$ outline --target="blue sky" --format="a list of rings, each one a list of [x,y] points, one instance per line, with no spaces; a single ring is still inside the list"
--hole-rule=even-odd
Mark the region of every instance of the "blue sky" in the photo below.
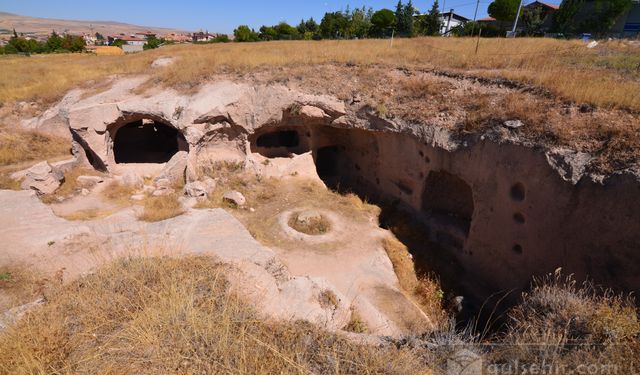
[[[169,27],[190,30],[206,29],[210,31],[230,33],[238,24],[247,24],[252,27],[257,28],[264,24],[274,24],[284,20],[295,25],[303,18],[313,17],[319,22],[325,12],[344,9],[348,4],[353,8],[365,5],[374,9],[387,8],[394,9],[398,0],[371,0],[367,1],[331,0],[310,1],[298,0],[273,1],[257,0],[208,0],[174,0],[170,1],[160,0],[153,1],[141,0],[110,0],[104,1],[82,0],[0,0],[0,11],[35,17],[86,20],[116,21],[148,26]],[[455,12],[472,19],[476,2],[472,0],[444,0],[446,10],[454,8]],[[433,0],[417,0],[413,3],[419,10],[425,12],[431,7]],[[487,16],[486,9],[491,0],[480,0],[478,19]],[[551,0],[550,4],[560,2]],[[440,0],[441,9],[444,3]]]

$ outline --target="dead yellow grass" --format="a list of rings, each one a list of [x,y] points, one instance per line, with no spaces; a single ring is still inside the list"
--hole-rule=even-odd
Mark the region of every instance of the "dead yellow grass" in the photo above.
[[[193,88],[212,75],[227,73],[251,73],[264,68],[292,67],[325,64],[351,64],[363,66],[381,65],[456,71],[462,71],[480,76],[503,77],[542,86],[561,96],[577,102],[588,102],[599,106],[628,108],[640,110],[640,97],[636,94],[640,87],[636,68],[638,48],[614,42],[604,43],[593,49],[587,49],[582,42],[547,39],[484,39],[480,41],[479,54],[475,54],[476,39],[467,38],[430,38],[398,39],[391,48],[388,40],[268,42],[251,44],[181,45],[171,46],[139,54],[122,56],[56,55],[26,57],[5,57],[0,60],[0,102],[29,99],[51,100],[82,82],[103,78],[111,74],[147,73],[150,61],[162,54],[180,57],[180,63],[152,72],[155,82],[178,88]]]
[[[225,278],[225,268],[207,257],[178,259],[164,258],[142,258],[122,260],[68,285],[56,288],[46,295],[49,304],[32,312],[15,327],[0,336],[0,372],[15,374],[25,373],[178,374],[227,373],[252,374],[407,374],[430,374],[425,364],[411,352],[393,347],[382,348],[358,345],[306,323],[277,323],[260,321],[251,307],[231,292]]]
[[[178,199],[178,194],[170,194],[156,197],[149,197],[144,200],[144,208],[142,213],[137,218],[141,220],[151,222],[160,221],[181,215],[184,211],[184,210]]]
[[[10,129],[6,126],[0,126],[0,166],[3,166],[37,160],[49,160],[67,155],[70,156],[70,141],[65,139],[43,134],[35,131],[26,131]]]
[[[130,198],[133,193],[135,189],[131,187],[114,180],[108,183],[105,187],[102,192],[103,197],[110,202],[123,206],[130,203]]]
[[[395,238],[388,237],[383,239],[382,244],[392,264],[399,281],[401,289],[408,294],[408,296],[420,306],[423,311],[431,320],[436,327],[444,327],[449,321],[442,304],[443,300],[443,293],[438,282],[432,279],[423,276],[419,278],[416,273],[415,266],[407,247]]]

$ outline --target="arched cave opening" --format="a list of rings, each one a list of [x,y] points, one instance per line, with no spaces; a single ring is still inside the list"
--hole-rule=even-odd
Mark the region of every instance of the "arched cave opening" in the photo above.
[[[130,122],[123,126],[116,129],[113,141],[113,152],[116,163],[163,163],[167,162],[179,151],[188,151],[188,146],[182,134],[175,128],[162,122],[153,120],[141,119],[141,120]]]
[[[465,236],[468,235],[469,230],[474,210],[474,205],[472,188],[462,179],[457,176],[442,170],[440,171],[431,171],[427,177],[422,197],[422,210],[430,216],[435,216],[440,220],[449,224],[456,225],[463,229]]]

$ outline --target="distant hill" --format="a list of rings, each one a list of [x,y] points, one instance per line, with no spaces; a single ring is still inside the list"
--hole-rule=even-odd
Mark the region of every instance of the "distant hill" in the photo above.
[[[11,34],[14,28],[19,33],[23,33],[26,35],[48,35],[54,30],[58,33],[68,33],[72,34],[93,33],[98,32],[104,35],[111,34],[125,33],[126,34],[145,31],[151,31],[159,34],[178,33],[183,33],[187,31],[182,30],[167,28],[135,25],[111,21],[87,21],[67,20],[38,18],[18,15],[4,12],[0,12],[0,36],[5,36]]]

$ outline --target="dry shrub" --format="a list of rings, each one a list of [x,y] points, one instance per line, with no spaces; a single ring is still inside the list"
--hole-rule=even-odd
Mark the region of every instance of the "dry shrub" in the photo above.
[[[118,181],[115,180],[108,183],[105,187],[102,192],[103,197],[110,201],[110,202],[122,205],[129,204],[131,195],[135,192],[135,188],[125,185]]]
[[[178,199],[178,194],[168,194],[155,197],[154,196],[146,198],[144,202],[144,208],[142,212],[137,218],[141,220],[151,222],[161,221],[184,214],[184,209]]]
[[[120,260],[66,286],[57,288],[47,295],[48,304],[30,313],[13,328],[0,336],[0,373],[49,373],[160,374],[233,373],[250,374],[353,373],[421,374],[430,372],[410,351],[358,345],[306,323],[277,323],[260,321],[250,306],[230,291],[223,266],[206,257],[178,258],[141,258]]]
[[[502,361],[512,361],[517,360],[522,363],[539,363],[545,358],[547,362],[573,368],[585,363],[615,364],[620,366],[619,373],[636,373],[640,368],[640,321],[637,308],[633,300],[623,296],[614,294],[609,290],[599,290],[587,281],[579,286],[571,276],[566,277],[557,272],[542,279],[535,280],[531,291],[523,295],[523,301],[509,313],[511,323],[502,343],[507,345],[505,351],[496,353]]]
[[[368,333],[368,327],[366,323],[360,314],[356,309],[352,307],[351,310],[350,320],[344,328],[343,326],[343,330],[350,332],[359,333]]]
[[[11,129],[5,126],[0,126],[0,166],[39,160],[49,160],[67,155],[70,155],[70,140],[45,134],[34,131]]]
[[[89,209],[76,211],[67,215],[61,215],[64,219],[72,221],[86,221],[100,219],[109,216],[115,212],[112,210],[108,210],[93,208],[94,209]]]
[[[399,281],[401,289],[407,293],[411,299],[417,303],[423,311],[430,319],[435,327],[440,327],[447,323],[448,319],[442,304],[443,300],[443,292],[439,284],[435,279],[422,276],[419,278],[416,274],[413,260],[406,246],[399,241],[394,237],[387,237],[382,240],[382,244],[392,264]]]

